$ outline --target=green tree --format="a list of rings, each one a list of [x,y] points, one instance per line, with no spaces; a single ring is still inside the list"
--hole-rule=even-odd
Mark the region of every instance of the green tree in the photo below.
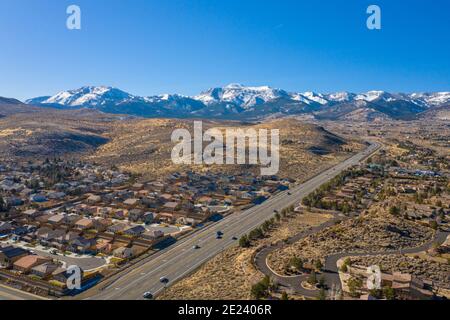
[[[297,257],[294,257],[290,259],[289,265],[298,271],[300,271],[302,270],[304,265],[302,259],[301,259]]]
[[[267,296],[267,290],[261,282],[259,282],[252,286],[251,291],[252,296],[256,299],[258,300],[263,298]]]
[[[261,228],[257,228],[253,230],[249,233],[249,236],[248,236],[250,240],[254,240],[259,239],[264,237],[264,233]]]
[[[383,293],[384,297],[388,300],[395,300],[395,290],[391,287],[384,287],[383,289]]]
[[[245,248],[246,248],[250,247],[251,243],[247,235],[244,235],[240,238],[239,243],[240,247]]]
[[[271,283],[271,281],[270,277],[266,275],[261,281],[262,284],[267,288],[269,288]]]
[[[281,296],[281,300],[289,300],[288,294],[284,291],[283,291]]]
[[[380,289],[372,289],[369,291],[369,295],[377,299],[382,299],[383,295],[383,291]]]
[[[252,296],[256,298],[258,300],[268,296],[268,291],[271,285],[271,280],[269,276],[265,276],[261,281],[252,286],[251,291]]]
[[[352,277],[347,282],[347,283],[349,290],[350,296],[356,298],[360,296],[359,291],[361,290],[363,283],[361,279]]]
[[[340,268],[340,271],[346,273],[348,270],[348,268],[351,264],[351,262],[350,258],[346,258]]]

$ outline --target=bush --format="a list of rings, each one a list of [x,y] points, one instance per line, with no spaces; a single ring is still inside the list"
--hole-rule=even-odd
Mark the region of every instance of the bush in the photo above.
[[[250,240],[255,240],[260,239],[264,237],[264,233],[261,228],[257,228],[253,230],[249,233],[249,236],[248,236]]]
[[[263,298],[267,296],[267,290],[262,283],[258,283],[254,285],[253,285],[251,289],[251,293],[254,298],[258,300]]]
[[[340,269],[340,271],[345,273],[348,272],[348,268],[351,264],[351,262],[350,258],[346,258],[343,263]]]
[[[301,271],[303,268],[303,262],[300,258],[296,257],[294,257],[290,259],[289,266],[297,270],[297,271]]]
[[[395,290],[391,287],[387,287],[383,288],[383,293],[384,297],[388,300],[395,300]]]
[[[240,247],[245,248],[246,248],[250,247],[251,243],[247,235],[245,235],[240,238],[239,243]]]
[[[357,278],[352,278],[348,280],[347,284],[349,289],[350,295],[352,297],[356,298],[360,296],[359,291],[361,290],[363,283],[361,279]]]
[[[258,300],[268,296],[269,292],[268,292],[270,285],[270,277],[266,276],[261,280],[261,281],[252,286],[251,291],[252,296],[256,299]]]

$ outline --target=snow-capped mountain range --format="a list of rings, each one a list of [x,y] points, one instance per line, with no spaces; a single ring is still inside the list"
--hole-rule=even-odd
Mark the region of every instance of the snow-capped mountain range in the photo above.
[[[27,104],[53,108],[68,109],[90,108],[109,113],[116,113],[147,117],[179,117],[183,118],[196,117],[254,120],[272,116],[294,115],[309,113],[320,119],[350,118],[354,115],[372,117],[380,115],[396,119],[411,119],[430,109],[437,107],[447,107],[450,103],[450,92],[424,93],[390,93],[383,91],[371,91],[359,94],[347,92],[341,92],[326,94],[312,92],[296,93],[264,86],[256,87],[231,84],[224,87],[212,88],[194,97],[172,94],[144,97],[133,95],[116,88],[102,86],[98,87],[89,86],[74,90],[64,91],[52,96],[38,97],[26,101]]]

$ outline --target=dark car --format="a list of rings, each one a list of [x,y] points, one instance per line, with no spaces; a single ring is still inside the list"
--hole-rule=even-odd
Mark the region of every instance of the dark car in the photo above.
[[[161,277],[160,280],[161,283],[165,284],[169,283],[169,279],[165,277]]]
[[[153,298],[153,294],[149,292],[145,292],[143,295],[143,298],[148,300],[152,300]]]

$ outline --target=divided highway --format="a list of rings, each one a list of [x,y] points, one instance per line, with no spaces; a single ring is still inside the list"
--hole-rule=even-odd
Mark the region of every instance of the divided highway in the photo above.
[[[330,180],[346,169],[355,165],[374,153],[381,147],[378,143],[372,143],[367,149],[332,168],[316,176],[303,184],[299,185],[288,191],[282,192],[272,197],[262,204],[239,213],[232,214],[219,222],[195,233],[153,256],[146,262],[125,270],[117,280],[102,285],[98,294],[90,298],[98,300],[136,300],[143,299],[144,292],[150,292],[154,295],[161,293],[166,286],[159,280],[164,277],[169,280],[169,285],[191,273],[204,263],[231,246],[236,245],[239,238],[272,217],[275,209],[279,211],[288,206],[297,204],[306,196],[326,182]],[[219,231],[223,232],[223,239],[217,239],[215,234]],[[200,247],[195,250],[195,246]]]

